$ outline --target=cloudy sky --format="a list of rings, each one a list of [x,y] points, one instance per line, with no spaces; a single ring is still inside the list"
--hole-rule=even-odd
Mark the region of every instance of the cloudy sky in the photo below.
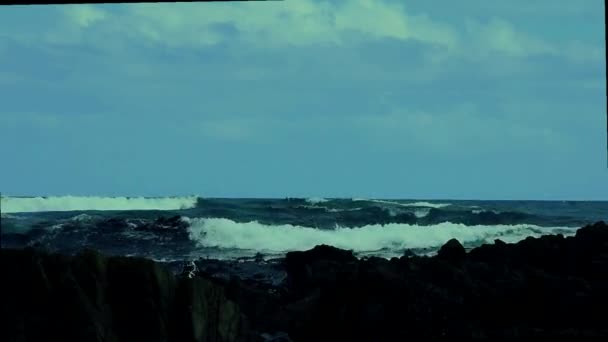
[[[0,12],[0,141],[2,152],[0,190],[9,195],[114,195],[145,196],[196,194],[217,197],[278,197],[293,196],[498,199],[608,199],[608,175],[606,151],[606,98],[603,0],[556,1],[552,0],[467,1],[385,0],[288,0],[281,2],[133,4],[4,7]]]

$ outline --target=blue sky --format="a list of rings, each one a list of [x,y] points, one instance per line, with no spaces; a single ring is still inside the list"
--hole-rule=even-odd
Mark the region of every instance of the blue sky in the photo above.
[[[55,195],[150,196],[196,194],[215,197],[275,197],[296,196],[483,199],[608,199],[608,173],[606,157],[606,100],[603,0],[435,1],[359,0],[337,1],[287,0],[282,2],[137,4],[6,7],[0,13],[0,142],[2,157],[0,189],[9,195]]]

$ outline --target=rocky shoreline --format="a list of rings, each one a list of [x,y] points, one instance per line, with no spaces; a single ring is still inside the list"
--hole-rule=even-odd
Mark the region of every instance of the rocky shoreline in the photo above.
[[[448,241],[434,257],[407,255],[389,260],[376,257],[357,259],[351,252],[328,246],[318,246],[309,251],[288,253],[284,259],[267,261],[259,260],[236,262],[200,260],[175,274],[165,265],[141,258],[107,257],[88,249],[75,256],[58,255],[35,249],[1,249],[3,278],[1,341],[334,341],[369,341],[402,340],[409,338],[457,338],[494,339],[499,338],[608,336],[608,227],[603,221],[579,229],[574,237],[552,236],[526,239],[515,244],[507,244],[501,241],[467,251],[455,240]]]

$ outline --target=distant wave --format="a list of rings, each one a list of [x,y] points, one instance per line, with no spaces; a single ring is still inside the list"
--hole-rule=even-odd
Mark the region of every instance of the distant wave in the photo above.
[[[194,208],[197,203],[198,197],[194,196],[184,197],[166,197],[160,198],[130,197],[92,197],[70,196],[59,196],[55,197],[1,197],[1,207],[3,213],[37,212],[58,211],[106,210],[174,210]]]
[[[499,214],[501,213],[500,211],[492,210],[479,209],[475,209],[470,211],[472,212],[470,213],[474,214],[491,213],[495,214]]]
[[[352,208],[328,208],[323,206],[311,205],[301,205],[293,207],[296,208],[315,210],[324,210],[325,212],[332,213],[348,212],[364,210],[365,208],[360,207]]]
[[[361,253],[368,253],[376,251],[390,251],[389,256],[401,255],[405,249],[415,249],[438,248],[450,239],[455,238],[465,245],[473,243],[493,243],[496,238],[507,242],[517,242],[529,236],[537,237],[542,235],[555,234],[574,235],[577,229],[565,227],[554,227],[548,228],[525,224],[515,225],[469,226],[447,222],[431,226],[422,226],[403,224],[369,225],[358,228],[337,228],[333,230],[321,230],[309,227],[290,225],[266,225],[255,221],[242,223],[222,218],[181,218],[190,225],[188,229],[190,238],[202,247],[212,247],[230,249],[255,250],[264,253],[281,253],[297,250],[306,250],[320,244],[327,244]],[[385,256],[387,253],[378,253]]]
[[[307,198],[305,201],[308,203],[312,204],[316,204],[328,202],[329,200],[324,198],[318,197],[310,197],[312,198]]]
[[[90,222],[94,220],[94,217],[90,215],[86,214],[80,214],[70,218],[70,221],[81,222]]]
[[[414,202],[412,203],[399,203],[402,205],[412,207],[418,207],[437,208],[442,208],[453,205],[449,203],[440,203],[420,202]]]
[[[430,211],[430,209],[426,208],[422,208],[424,209],[419,209],[414,212],[415,216],[418,218],[423,218],[429,215]]]
[[[418,202],[411,202],[407,203],[391,201],[384,200],[372,199],[353,198],[352,201],[364,201],[381,204],[398,205],[396,206],[413,207],[435,208],[437,209],[453,205],[449,203],[432,203],[424,201]]]
[[[324,209],[328,212],[335,213],[344,212],[348,212],[359,211],[364,210],[364,208],[358,207],[356,208],[341,209],[333,208],[326,208]]]

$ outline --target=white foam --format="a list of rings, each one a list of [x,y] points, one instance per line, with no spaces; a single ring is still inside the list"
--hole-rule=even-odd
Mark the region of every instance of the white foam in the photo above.
[[[369,225],[358,228],[343,228],[339,227],[334,230],[323,230],[307,227],[288,225],[265,225],[255,221],[242,223],[220,218],[182,218],[190,225],[189,229],[190,239],[202,247],[210,247],[256,251],[264,253],[282,253],[299,250],[308,250],[319,244],[328,244],[339,248],[352,250],[358,253],[374,254],[385,257],[401,255],[404,249],[438,248],[450,239],[455,238],[465,245],[473,243],[492,243],[496,238],[507,242],[516,242],[530,236],[538,237],[542,235],[562,233],[566,236],[575,234],[577,228],[559,227],[548,228],[529,225],[466,226],[447,222],[431,226],[422,226],[403,224]]]
[[[417,218],[422,218],[428,216],[429,212],[430,214],[430,209],[428,208],[422,208],[424,209],[419,209],[414,211],[414,213]]]
[[[308,198],[305,200],[306,202],[314,205],[314,204],[318,204],[327,202],[330,201],[324,198],[318,197],[310,197],[312,198]]]
[[[436,208],[441,208],[453,205],[449,203],[440,203],[420,202],[414,202],[412,203],[401,203],[402,205],[410,207],[417,207]]]
[[[369,201],[368,199],[364,198],[351,198],[351,201],[355,202],[362,201]]]
[[[408,207],[413,207],[436,208],[441,208],[453,205],[448,203],[432,203],[423,201],[421,202],[415,202],[405,203],[392,201],[373,199],[353,198],[352,201],[366,201],[375,203],[384,204],[394,205]]]
[[[345,209],[331,208],[325,208],[327,212],[342,212],[359,211],[364,209],[362,208],[349,208]]]
[[[478,209],[474,209],[476,210],[471,210],[471,213],[476,214],[487,213],[491,212],[495,214],[499,214],[501,213],[500,211],[492,210]]]
[[[57,211],[105,210],[172,210],[195,208],[198,196],[180,197],[147,198],[143,197],[92,197],[71,196],[46,197],[2,197],[1,200],[2,213],[36,212]]]
[[[322,209],[326,212],[332,212],[334,213],[341,212],[358,211],[364,209],[362,208],[348,208],[344,209],[334,208],[328,208],[323,206],[309,205],[302,205],[294,207],[297,208],[310,209],[317,210]]]
[[[70,219],[71,221],[80,222],[88,222],[93,220],[94,219],[93,216],[85,214],[80,214],[75,216]]]

